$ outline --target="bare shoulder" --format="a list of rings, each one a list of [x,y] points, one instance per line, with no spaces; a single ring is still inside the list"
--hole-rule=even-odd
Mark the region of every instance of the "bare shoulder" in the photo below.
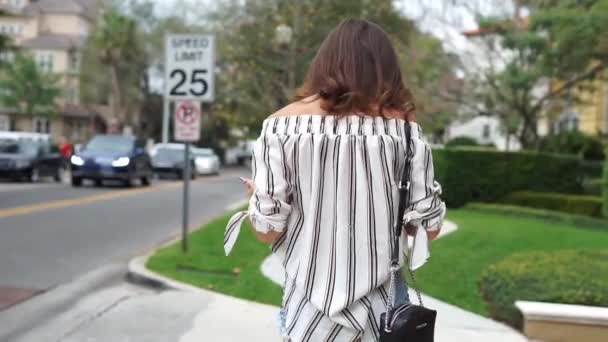
[[[321,107],[321,101],[313,97],[310,97],[291,103],[272,114],[270,117],[295,116],[299,115],[314,114],[324,114],[324,111]]]

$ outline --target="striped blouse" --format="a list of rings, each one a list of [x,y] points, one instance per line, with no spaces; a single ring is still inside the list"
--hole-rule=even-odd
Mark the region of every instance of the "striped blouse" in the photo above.
[[[234,215],[226,227],[224,246],[228,255],[237,239],[242,221],[249,216],[256,230],[264,233],[269,231],[284,232],[271,248],[285,266],[283,313],[285,318],[283,334],[292,341],[374,341],[378,339],[380,314],[386,310],[390,259],[390,235],[393,230],[399,198],[397,185],[406,161],[405,120],[353,115],[342,117],[318,115],[301,115],[267,118],[253,152],[253,179],[256,189],[250,200],[248,210]],[[426,232],[419,230],[439,227],[445,214],[445,206],[439,197],[441,186],[435,182],[431,151],[417,124],[411,123],[411,139],[409,156],[412,160],[410,204],[405,218],[420,231],[413,240],[410,259],[413,269],[421,266],[429,256]],[[406,246],[406,238],[402,237],[401,245]]]

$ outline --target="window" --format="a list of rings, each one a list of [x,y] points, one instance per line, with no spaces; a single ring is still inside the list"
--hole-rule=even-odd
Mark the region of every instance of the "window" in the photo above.
[[[52,72],[53,70],[53,66],[54,62],[53,53],[49,51],[37,51],[35,57],[36,61],[38,65],[41,69],[42,70],[46,72]]]
[[[490,138],[490,125],[488,124],[484,124],[483,129],[483,138],[486,139]]]
[[[33,120],[34,131],[38,133],[50,133],[50,121],[48,118],[35,117]]]
[[[8,115],[0,114],[0,131],[9,131],[11,127],[10,126],[10,118]]]
[[[68,103],[74,104],[78,104],[79,102],[79,95],[78,88],[74,87],[70,87],[66,89],[66,99]]]
[[[79,72],[80,68],[80,55],[78,52],[74,51],[70,51],[69,54],[69,60],[68,69],[71,71],[75,72]]]

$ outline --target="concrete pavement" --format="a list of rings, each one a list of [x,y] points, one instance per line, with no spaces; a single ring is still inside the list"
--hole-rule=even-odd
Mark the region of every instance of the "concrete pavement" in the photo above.
[[[191,326],[197,314],[208,305],[209,300],[197,294],[174,291],[166,291],[134,285],[123,281],[127,270],[125,264],[108,264],[78,279],[32,299],[19,305],[9,312],[0,312],[0,341],[5,342],[154,342],[177,341]]]

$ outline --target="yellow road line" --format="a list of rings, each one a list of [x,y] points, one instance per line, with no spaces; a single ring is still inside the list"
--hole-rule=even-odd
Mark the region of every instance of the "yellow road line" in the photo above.
[[[183,182],[174,182],[142,188],[124,190],[120,190],[99,194],[71,199],[65,199],[33,204],[10,208],[0,209],[0,218],[10,217],[29,214],[37,212],[74,206],[109,200],[124,197],[165,189],[178,187],[182,186]],[[219,177],[213,177],[195,180],[194,182],[206,182],[225,178],[225,176],[221,176]]]

